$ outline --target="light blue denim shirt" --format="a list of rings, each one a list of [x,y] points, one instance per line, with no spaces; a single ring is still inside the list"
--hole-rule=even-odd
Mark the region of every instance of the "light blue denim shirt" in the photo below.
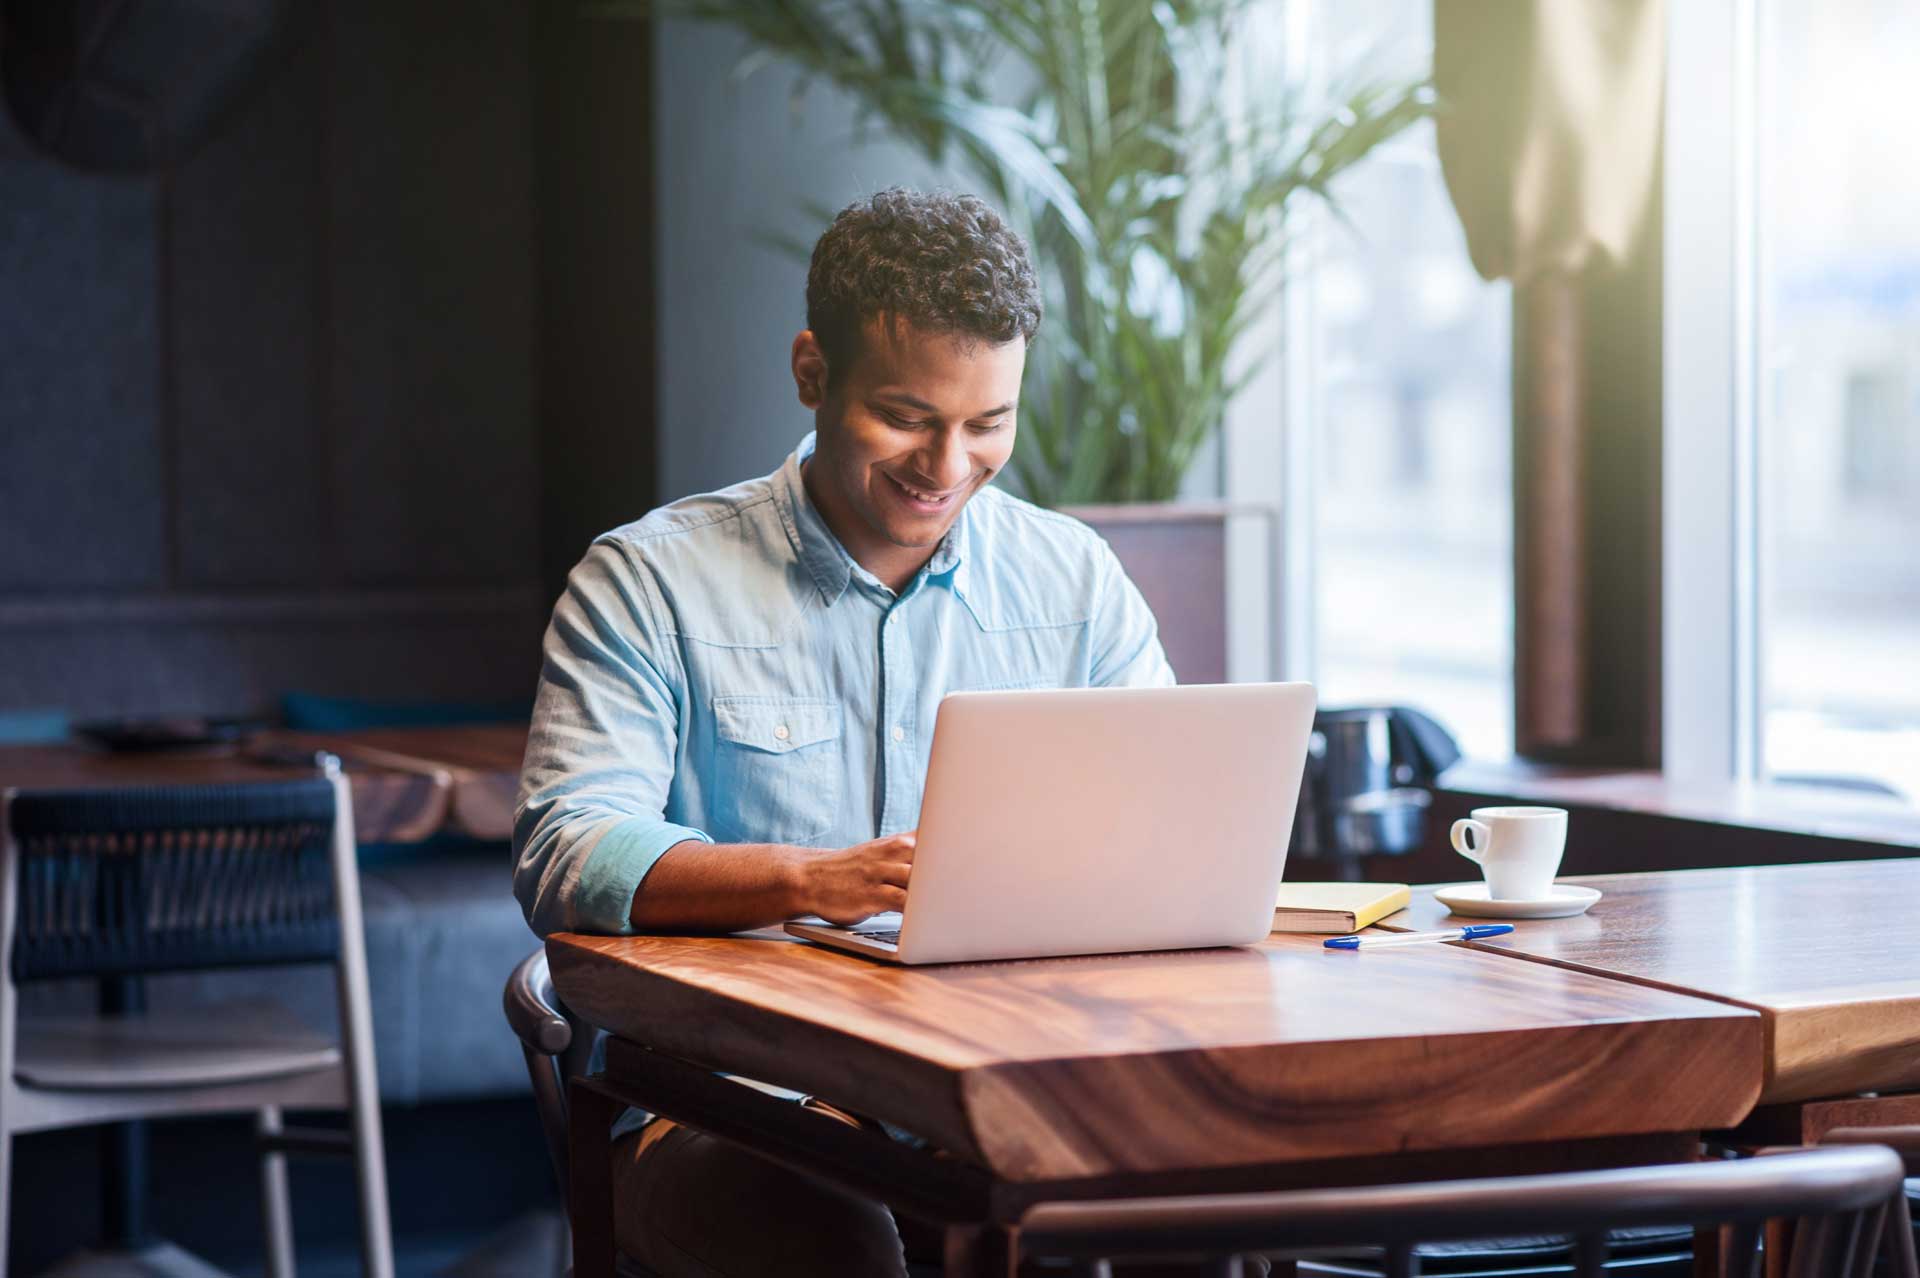
[[[1104,541],[1084,524],[987,487],[972,497],[926,567],[896,595],[850,558],[808,500],[799,469],[814,445],[810,434],[774,475],[679,501],[598,538],[572,574],[549,627],[515,818],[515,891],[535,932],[628,933],[632,898],[659,856],[685,839],[842,847],[916,827],[937,705],[952,690],[1173,684],[1153,617]]]

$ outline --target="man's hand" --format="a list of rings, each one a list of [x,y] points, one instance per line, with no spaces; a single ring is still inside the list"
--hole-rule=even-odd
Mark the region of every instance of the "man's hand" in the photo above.
[[[799,913],[813,913],[832,923],[842,925],[854,924],[878,912],[903,909],[918,832],[909,831],[837,850],[795,848]]]
[[[907,832],[841,849],[811,848],[783,845],[711,845],[692,839],[669,848],[647,875],[629,910],[635,931],[737,931],[761,927],[800,915],[815,914],[837,924],[852,924],[881,911],[902,909],[915,846],[916,832]]]

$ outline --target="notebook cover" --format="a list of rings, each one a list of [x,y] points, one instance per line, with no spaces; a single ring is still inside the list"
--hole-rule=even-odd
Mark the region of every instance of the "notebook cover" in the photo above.
[[[1274,930],[1286,932],[1346,933],[1359,930],[1406,906],[1410,900],[1410,886],[1405,884],[1330,882],[1291,882],[1281,884],[1275,908]]]

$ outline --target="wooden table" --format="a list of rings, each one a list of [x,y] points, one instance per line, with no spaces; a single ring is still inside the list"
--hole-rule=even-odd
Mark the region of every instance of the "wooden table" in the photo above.
[[[1733,1147],[1814,1144],[1835,1128],[1920,1124],[1920,1020],[1920,919],[1909,906],[1920,886],[1920,858],[1584,877],[1565,880],[1598,888],[1604,895],[1585,915],[1559,920],[1517,921],[1511,935],[1473,943],[1475,949],[1751,1008],[1764,1018],[1765,1078],[1759,1107],[1714,1139]],[[1386,930],[1432,929],[1461,923],[1423,887],[1406,910],[1381,922]],[[1783,1253],[1777,1230],[1769,1255]]]
[[[1473,948],[1754,1009],[1764,1018],[1767,1056],[1761,1101],[1771,1104],[1920,1087],[1920,913],[1911,906],[1920,895],[1920,858],[1572,878],[1605,894],[1587,914],[1568,919],[1519,922],[1511,935],[1475,943]],[[1454,926],[1462,922],[1421,888],[1407,910],[1381,923],[1390,931]]]
[[[1344,1183],[1688,1158],[1700,1131],[1739,1122],[1759,1095],[1763,1074],[1762,1016],[1746,1008],[1448,945],[1359,954],[1326,952],[1317,938],[1275,936],[1256,948],[914,968],[884,966],[766,934],[724,938],[555,936],[547,944],[558,994],[579,1016],[614,1033],[604,1081],[576,1087],[573,1112],[576,1272],[581,1278],[612,1272],[606,1126],[621,1104],[638,1104],[823,1172],[908,1212],[948,1225],[948,1272],[1006,1272],[1007,1226],[1031,1202],[1060,1197]],[[718,1069],[814,1093],[922,1136],[951,1157],[937,1157],[837,1125],[710,1074]]]
[[[526,737],[524,724],[415,729],[383,729],[344,733],[265,732],[244,746],[158,752],[112,752],[83,743],[0,746],[0,788],[37,789],[216,783],[285,779],[312,774],[304,760],[322,748],[340,756],[352,786],[357,836],[362,843],[421,841],[449,828],[483,840],[510,837],[513,798]]]

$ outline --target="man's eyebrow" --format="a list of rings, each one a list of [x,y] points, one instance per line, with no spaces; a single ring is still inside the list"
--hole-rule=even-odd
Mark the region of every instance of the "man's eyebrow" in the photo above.
[[[882,389],[874,392],[874,398],[885,399],[926,413],[937,413],[938,409],[933,405],[902,390]],[[1001,415],[1012,411],[1014,404],[1006,403],[973,415],[969,420],[977,420]]]

